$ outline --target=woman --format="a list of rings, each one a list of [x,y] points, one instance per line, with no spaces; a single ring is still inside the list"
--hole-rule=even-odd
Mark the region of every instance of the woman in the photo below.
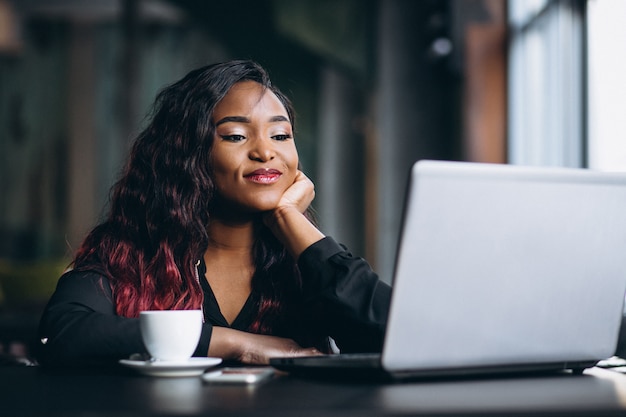
[[[342,351],[380,351],[390,295],[390,287],[379,281],[364,260],[352,257],[344,248],[322,234],[312,222],[309,206],[314,196],[314,185],[299,169],[298,155],[294,141],[294,112],[288,99],[272,85],[265,70],[251,61],[233,61],[197,69],[158,94],[150,124],[135,140],[125,171],[113,189],[109,216],[86,237],[75,257],[72,270],[61,278],[40,322],[41,362],[51,365],[97,363],[120,359],[144,351],[137,318],[141,310],[178,309],[204,309],[205,323],[195,356],[216,356],[245,363],[264,364],[273,356],[308,355],[329,351],[328,337],[332,337]]]

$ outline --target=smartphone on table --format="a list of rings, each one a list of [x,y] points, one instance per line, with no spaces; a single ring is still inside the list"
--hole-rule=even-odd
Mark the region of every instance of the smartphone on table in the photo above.
[[[238,384],[256,384],[269,379],[274,375],[275,371],[273,367],[267,367],[262,366],[258,367],[227,367],[221,368],[204,373],[202,376],[203,381],[213,383]]]

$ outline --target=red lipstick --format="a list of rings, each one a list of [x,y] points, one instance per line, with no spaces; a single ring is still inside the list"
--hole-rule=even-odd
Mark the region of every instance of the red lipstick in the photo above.
[[[245,175],[245,178],[255,183],[262,184],[272,184],[276,182],[282,176],[282,172],[274,169],[269,169],[265,168],[263,169],[258,169],[249,173]]]

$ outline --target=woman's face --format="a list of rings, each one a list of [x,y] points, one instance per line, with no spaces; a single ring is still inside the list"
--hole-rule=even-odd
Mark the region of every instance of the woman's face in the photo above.
[[[214,109],[213,118],[215,133],[211,154],[214,172],[214,179],[219,196],[239,210],[250,212],[261,212],[274,209],[284,192],[294,181],[298,167],[298,156],[294,140],[291,122],[283,105],[272,91],[253,81],[243,81],[234,85]]]

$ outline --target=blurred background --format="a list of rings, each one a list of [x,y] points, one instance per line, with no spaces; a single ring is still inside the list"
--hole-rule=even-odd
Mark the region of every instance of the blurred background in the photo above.
[[[626,93],[626,62],[621,51],[626,43],[626,2],[617,0],[35,0],[0,0],[0,354],[27,362],[39,314],[77,246],[106,210],[109,189],[116,179],[132,141],[143,126],[156,92],[199,66],[235,58],[255,59],[269,70],[275,84],[292,98],[297,112],[296,140],[305,172],[316,182],[316,207],[323,230],[369,261],[385,281],[390,281],[407,176],[412,163],[420,159],[436,159],[626,170],[626,143],[622,118]]]

